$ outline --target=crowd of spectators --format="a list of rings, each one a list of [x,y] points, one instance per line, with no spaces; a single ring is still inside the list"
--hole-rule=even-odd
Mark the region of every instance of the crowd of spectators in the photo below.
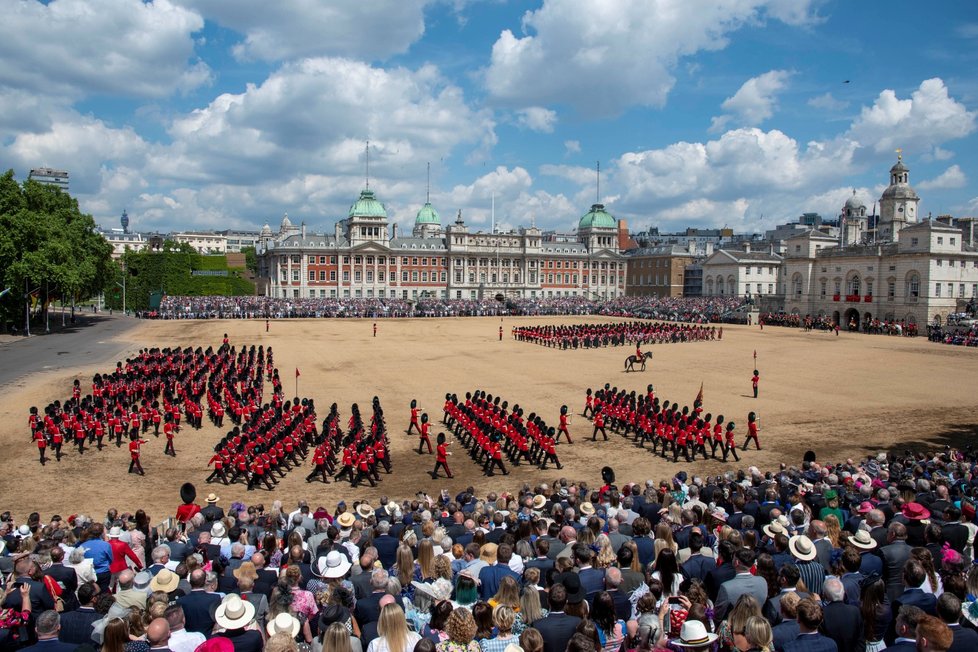
[[[189,498],[163,526],[154,528],[145,512],[123,513],[111,508],[102,518],[32,514],[21,524],[8,513],[0,515],[3,583],[0,648],[49,652],[99,648],[105,652],[625,652],[655,650],[941,650],[974,649],[978,642],[978,567],[975,554],[978,457],[972,450],[946,449],[938,452],[887,454],[823,465],[807,454],[804,463],[765,472],[753,467],[719,476],[691,477],[682,471],[664,480],[615,483],[607,474],[601,487],[568,480],[477,496],[474,489],[368,503],[360,493],[331,508],[230,503],[211,493],[202,509]]]
[[[527,316],[572,315],[601,315],[702,323],[723,321],[723,316],[742,305],[742,299],[731,297],[687,298],[625,297],[608,300],[595,300],[579,297],[483,299],[445,299],[423,298],[413,301],[403,299],[323,298],[278,298],[255,296],[224,297],[220,296],[164,296],[158,309],[140,315],[155,319],[273,319],[296,318],[373,318],[488,316],[508,315]]]
[[[813,330],[832,331],[842,328],[850,332],[861,332],[867,334],[916,337],[919,332],[916,324],[900,320],[865,319],[861,324],[853,321],[844,326],[840,326],[828,315],[803,315],[791,313],[777,312],[779,313],[764,313],[760,317],[764,325],[801,328],[808,332]]]

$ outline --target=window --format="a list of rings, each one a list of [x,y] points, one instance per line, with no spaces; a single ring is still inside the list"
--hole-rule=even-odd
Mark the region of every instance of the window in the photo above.
[[[418,271],[412,271],[411,276],[411,281],[414,282],[418,282],[419,276],[419,275]]]
[[[406,257],[402,257],[401,259],[401,263],[402,265],[406,265],[409,263],[409,259]]]
[[[797,253],[801,251],[801,247],[800,245],[796,245],[795,248],[795,252]]]
[[[319,259],[319,263],[322,264],[326,264],[326,256],[320,256]]]
[[[751,267],[749,266],[747,266],[745,270],[745,275],[750,275],[751,273]]]
[[[422,271],[421,274],[421,281],[423,282],[427,282],[428,280],[428,272],[426,271]]]
[[[330,256],[329,263],[335,265],[337,262],[337,257],[335,256]]]
[[[382,256],[379,256],[377,260],[378,260],[378,264],[383,265],[387,264],[386,263],[386,257]]]
[[[356,270],[354,273],[354,279],[356,283],[360,283],[362,280],[362,274],[360,270]]]
[[[329,272],[329,279],[332,283],[336,281],[336,272],[337,271],[333,270]]]
[[[965,296],[965,285],[966,284],[963,283],[959,284],[958,298],[964,298]]]
[[[308,261],[309,264],[315,264],[316,262],[316,257],[314,256],[309,256]]]
[[[374,257],[372,256],[367,256],[366,259],[366,264],[371,265],[375,264],[374,263]]]
[[[757,285],[757,293],[758,295],[762,294],[762,285],[763,284],[759,283]]]
[[[949,244],[953,246],[956,244],[956,239],[953,237],[952,236],[949,240]]]
[[[417,257],[413,257],[411,260],[411,264],[416,266],[417,264],[418,266],[418,259]]]
[[[953,267],[955,266],[955,262],[953,259],[949,259],[948,264],[949,267]]]
[[[310,282],[311,281],[315,281],[316,279],[316,273],[313,269],[308,272]]]
[[[895,296],[895,281],[888,281],[887,290],[887,297],[889,300],[893,300]]]
[[[342,260],[343,264],[349,264],[350,262],[350,256],[346,255],[344,255]]]
[[[937,267],[941,267],[943,266],[943,262],[942,259],[936,259],[936,265]]]
[[[325,270],[319,272],[319,280],[322,281],[326,281],[327,279],[327,274]]]
[[[827,287],[827,285],[826,281],[821,281],[820,284],[820,294],[823,299],[826,295]]]
[[[301,263],[301,259],[299,255],[295,255],[291,257],[291,261],[293,265],[298,265]]]
[[[428,264],[428,260],[426,257],[422,257],[424,258],[421,258],[421,265],[423,266],[427,266]]]
[[[935,297],[940,297],[942,296],[941,291],[941,284],[937,282],[935,289]]]
[[[383,270],[379,270],[377,274],[378,281],[382,283],[383,282],[385,282],[386,276],[385,271]]]
[[[919,277],[915,274],[909,277],[907,289],[907,293],[910,298],[915,299],[919,297]]]
[[[349,282],[350,278],[350,273],[348,270],[344,270],[346,271],[343,271],[343,281],[345,282]]]
[[[401,278],[402,282],[407,282],[409,279],[409,273],[406,271],[402,271]]]
[[[947,294],[948,298],[953,297],[953,283],[947,283]]]
[[[914,237],[915,238],[911,238],[911,246],[914,247],[918,246],[918,238]]]
[[[943,238],[942,236],[938,236],[937,239],[937,243],[938,245],[942,245],[943,243]]]
[[[768,284],[768,293],[771,294],[773,293],[773,284]]]

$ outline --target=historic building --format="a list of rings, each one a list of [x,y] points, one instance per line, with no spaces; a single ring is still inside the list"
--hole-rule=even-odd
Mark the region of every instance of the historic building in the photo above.
[[[721,249],[716,251],[702,263],[703,296],[735,296],[744,297],[749,295],[754,298],[767,295],[776,296],[781,294],[780,280],[783,257],[775,252],[773,244],[760,249],[757,244],[747,241],[742,244],[742,249]]]
[[[687,268],[702,257],[692,240],[687,246],[675,245],[664,245],[634,249],[627,252],[627,271],[626,294],[630,296],[678,297],[685,295]],[[711,253],[713,245],[708,245]]]
[[[258,244],[259,276],[266,280],[268,296],[304,298],[393,298],[413,300],[426,297],[446,299],[490,298],[495,296],[520,297],[586,296],[593,298],[613,298],[625,294],[626,260],[620,249],[620,224],[598,203],[581,217],[575,236],[545,236],[535,225],[508,232],[471,232],[459,212],[453,223],[443,226],[436,210],[427,201],[418,213],[411,236],[399,236],[396,225],[390,225],[385,207],[367,187],[352,205],[346,218],[336,223],[333,233],[309,233],[304,224],[295,227],[286,215],[275,234],[267,223],[261,231]]]
[[[832,238],[815,231],[808,231],[787,240],[782,275],[786,283],[784,309],[791,313],[829,316],[844,327],[855,326],[861,330],[868,321],[875,319],[920,324],[946,320],[948,315],[962,310],[968,302],[978,296],[978,252],[973,245],[966,244],[962,229],[937,220],[918,221],[919,197],[909,184],[909,170],[901,159],[890,169],[890,184],[881,195],[879,218],[874,228],[870,227],[864,205],[854,196],[847,202],[840,220],[841,239]]]

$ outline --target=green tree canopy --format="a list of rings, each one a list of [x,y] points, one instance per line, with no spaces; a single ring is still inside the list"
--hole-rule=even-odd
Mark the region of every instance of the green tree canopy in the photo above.
[[[0,178],[0,289],[11,288],[11,292],[0,301],[0,312],[5,320],[22,321],[25,307],[24,293],[30,290],[37,299],[38,312],[51,300],[60,298],[66,302],[99,294],[115,274],[111,258],[111,247],[99,233],[91,215],[81,213],[76,199],[57,188],[31,181],[18,184],[11,169]]]

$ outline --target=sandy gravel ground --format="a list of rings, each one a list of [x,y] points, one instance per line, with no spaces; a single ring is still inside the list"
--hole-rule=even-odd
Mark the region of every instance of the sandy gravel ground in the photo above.
[[[144,322],[124,335],[133,354],[141,347],[218,345],[226,331],[235,345],[271,345],[289,397],[294,393],[294,368],[300,368],[299,395],[314,398],[321,416],[337,401],[345,423],[352,402],[367,406],[375,394],[381,398],[391,434],[394,473],[384,478],[377,489],[305,483],[305,471],[293,470],[274,492],[246,492],[243,487],[204,486],[210,449],[222,433],[208,424],[200,432],[185,428],[177,440],[177,458],[163,456],[163,438],[144,446],[145,477],[127,475],[127,450],[113,447],[79,457],[72,447],[62,462],[40,467],[27,425],[28,407],[69,396],[71,381],[79,377],[87,391],[93,373],[114,368],[114,358],[86,368],[52,369],[8,385],[0,398],[0,439],[4,471],[0,476],[0,506],[22,517],[35,509],[43,515],[83,512],[101,514],[111,505],[125,510],[144,506],[156,520],[173,514],[181,482],[194,481],[201,496],[213,489],[227,508],[233,500],[270,503],[277,498],[292,506],[300,497],[331,508],[339,498],[377,500],[380,495],[411,496],[418,491],[459,490],[471,484],[481,491],[510,489],[563,476],[600,483],[599,468],[610,463],[621,482],[670,477],[681,468],[694,473],[715,473],[735,466],[713,461],[673,464],[636,448],[619,436],[592,444],[590,423],[580,416],[586,388],[610,384],[642,392],[652,382],[661,398],[690,405],[703,382],[706,411],[736,421],[742,438],[749,410],[760,415],[762,451],[748,451],[737,466],[776,468],[780,462],[797,463],[808,448],[824,460],[860,456],[872,451],[924,446],[963,445],[978,436],[975,383],[978,378],[978,350],[932,344],[924,340],[854,334],[804,333],[793,329],[726,326],[721,341],[652,346],[655,355],[646,373],[624,373],[623,362],[631,347],[562,351],[511,340],[510,327],[521,324],[608,321],[600,318],[563,317],[559,318],[505,318],[505,340],[498,342],[499,318],[381,320],[374,340],[370,320],[305,320],[273,322],[267,335],[263,321]],[[452,461],[455,480],[430,480],[433,456],[416,454],[416,439],[405,435],[412,397],[427,409],[438,430],[445,392],[463,394],[478,387],[541,414],[555,425],[560,405],[567,403],[575,415],[570,428],[575,442],[558,446],[563,471],[516,466],[509,477],[486,478],[467,457],[457,454]],[[759,400],[751,398],[750,380],[755,349],[761,378]]]

